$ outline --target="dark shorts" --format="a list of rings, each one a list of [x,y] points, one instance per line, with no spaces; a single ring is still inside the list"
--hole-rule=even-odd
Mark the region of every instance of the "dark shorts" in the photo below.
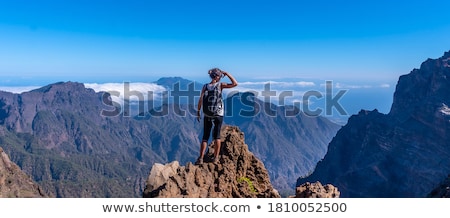
[[[209,117],[205,116],[203,120],[204,120],[203,134],[202,141],[208,141],[211,134],[211,130],[213,127],[213,132],[212,133],[214,141],[216,139],[220,139],[220,132],[223,121],[223,116],[211,117]]]

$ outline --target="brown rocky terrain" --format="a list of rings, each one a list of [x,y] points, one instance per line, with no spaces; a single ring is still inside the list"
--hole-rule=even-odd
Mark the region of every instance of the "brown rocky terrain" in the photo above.
[[[228,126],[224,126],[221,133],[222,141],[221,154],[219,163],[215,164],[211,162],[212,155],[214,150],[214,144],[210,144],[204,163],[199,165],[194,165],[190,162],[185,166],[180,166],[177,161],[172,162],[165,165],[158,164],[154,164],[147,180],[143,196],[146,197],[190,197],[195,198],[199,197],[224,198],[276,198],[281,196],[278,193],[271,185],[268,173],[262,162],[255,157],[249,150],[244,140],[244,134],[236,127]]]
[[[296,193],[295,197],[298,198],[338,198],[340,197],[340,193],[338,189],[332,185],[328,184],[324,186],[319,182],[309,183],[311,182],[307,182],[297,187],[296,188]]]
[[[222,140],[221,157],[219,163],[214,164],[211,160],[214,150],[214,144],[210,144],[204,163],[199,165],[195,165],[189,162],[184,166],[180,166],[179,162],[175,161],[165,164],[155,163],[153,166],[146,182],[146,187],[144,191],[143,197],[160,198],[271,198],[280,198],[278,191],[273,188],[267,171],[263,163],[249,150],[244,138],[244,134],[237,126],[223,126],[221,134]],[[319,182],[314,183],[306,183],[296,188],[296,195],[291,197],[306,198],[338,198],[340,193],[337,188],[329,184],[324,186]]]

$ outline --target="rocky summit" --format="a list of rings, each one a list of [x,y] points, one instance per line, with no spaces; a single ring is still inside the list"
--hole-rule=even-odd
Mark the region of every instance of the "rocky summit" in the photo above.
[[[210,144],[204,159],[204,163],[197,165],[188,162],[185,166],[181,166],[177,160],[166,164],[155,163],[152,168],[146,182],[146,186],[143,195],[144,198],[279,198],[281,197],[277,190],[273,188],[267,171],[263,163],[249,151],[244,139],[244,134],[237,126],[223,126],[221,133],[222,140],[221,149],[221,155],[219,163],[213,163],[212,159],[214,151],[214,143]],[[291,198],[339,198],[340,194],[338,188],[330,184],[323,185],[319,182],[311,183],[308,182],[299,186],[295,190],[296,194]]]
[[[327,153],[322,161],[318,163],[313,173],[305,178],[301,178],[297,181],[298,185],[308,182],[318,181],[332,184],[339,188],[342,197],[425,197],[446,178],[450,172],[450,97],[450,52],[446,52],[442,57],[435,59],[429,59],[422,63],[420,69],[413,69],[410,73],[400,77],[397,85],[391,110],[388,114],[381,114],[377,110],[369,111],[363,110],[358,114],[350,117],[347,124],[340,129],[329,145]]]
[[[332,186],[334,185],[329,184],[323,185],[319,182],[309,183],[311,182],[307,182],[297,187],[296,188],[296,193],[295,197],[298,198],[338,198],[340,197],[340,193],[337,187]]]
[[[244,133],[240,131],[238,127],[232,126],[223,126],[221,133],[222,142],[219,163],[213,163],[211,160],[213,156],[214,144],[209,145],[208,150],[203,163],[199,165],[195,165],[189,162],[184,166],[180,166],[178,162],[174,161],[165,165],[159,164],[154,164],[146,183],[146,187],[144,191],[143,197],[155,197],[168,198],[175,197],[196,198],[200,197],[205,198],[280,198],[279,193],[272,187],[268,173],[262,162],[258,159],[249,151],[244,139]]]
[[[47,197],[47,195],[43,193],[40,187],[27,175],[23,172],[21,170],[15,163],[11,162],[7,154],[0,147],[0,198],[32,198]]]

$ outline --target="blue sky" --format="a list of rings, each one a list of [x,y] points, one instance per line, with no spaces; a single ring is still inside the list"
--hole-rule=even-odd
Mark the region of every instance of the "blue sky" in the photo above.
[[[316,79],[339,80],[357,84],[366,82],[395,83],[399,75],[408,73],[427,58],[437,58],[450,49],[450,21],[448,17],[449,1],[236,1],[29,1],[0,1],[0,85],[40,85],[58,81],[73,81],[99,83],[128,81],[135,82],[153,81],[163,76],[180,76],[192,79],[206,79],[206,71],[212,67],[219,67],[229,71],[242,81],[267,80]]]

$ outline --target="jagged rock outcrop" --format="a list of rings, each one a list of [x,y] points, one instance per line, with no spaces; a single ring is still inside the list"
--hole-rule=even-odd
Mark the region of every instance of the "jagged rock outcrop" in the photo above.
[[[296,193],[295,197],[298,198],[339,198],[340,194],[340,193],[337,188],[330,184],[328,184],[324,186],[319,182],[312,183],[308,182],[305,183],[297,187],[296,188]]]
[[[165,198],[178,197],[195,198],[200,197],[219,198],[279,198],[280,196],[276,190],[271,185],[268,173],[262,162],[258,159],[249,151],[244,139],[244,133],[240,131],[238,127],[232,126],[224,126],[221,133],[222,141],[220,162],[215,164],[210,161],[214,150],[214,144],[210,145],[204,163],[199,165],[194,165],[190,162],[185,166],[180,166],[177,161],[172,162],[165,165],[159,164],[154,164],[146,183],[146,187],[144,191],[143,197],[167,197]]]
[[[362,110],[359,114],[350,117],[347,124],[340,129],[329,145],[328,151],[323,160],[318,163],[313,173],[307,177],[298,179],[297,186],[304,183],[318,181],[338,187],[342,197],[426,197],[450,172],[450,96],[450,52],[446,52],[443,57],[436,59],[429,59],[424,62],[419,69],[414,69],[408,74],[400,77],[397,85],[391,110],[388,114],[381,114],[377,110],[371,111]]]
[[[0,198],[32,198],[47,197],[47,195],[43,193],[40,187],[27,175],[23,172],[21,170],[15,163],[11,162],[8,156],[0,146]]]

